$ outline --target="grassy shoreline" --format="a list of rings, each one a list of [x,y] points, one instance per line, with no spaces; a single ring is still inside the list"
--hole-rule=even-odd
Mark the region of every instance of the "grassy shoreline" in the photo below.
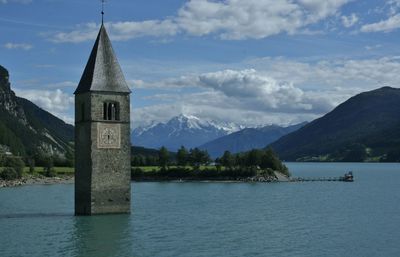
[[[278,178],[273,171],[266,172],[254,169],[230,169],[222,167],[210,166],[201,166],[196,168],[188,166],[185,167],[171,166],[167,169],[163,169],[157,166],[149,166],[145,167],[132,167],[131,174],[131,180],[135,182],[274,182],[278,181]],[[29,167],[25,167],[22,176],[22,178],[14,180],[4,180],[0,179],[0,187],[11,187],[24,185],[41,184],[57,184],[74,183],[74,168],[70,167],[54,167],[55,172],[55,176],[51,177],[44,176],[45,172],[43,167],[35,167],[32,173],[29,168]]]

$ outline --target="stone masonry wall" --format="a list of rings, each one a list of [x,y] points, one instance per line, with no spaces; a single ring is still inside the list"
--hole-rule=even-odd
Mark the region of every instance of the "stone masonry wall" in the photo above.
[[[119,213],[126,213],[130,212],[130,110],[130,98],[128,94],[99,93],[86,93],[87,97],[76,96],[77,120],[82,116],[82,103],[87,104],[88,110],[83,111],[89,121],[80,123],[78,120],[76,131],[83,133],[82,137],[87,136],[83,141],[88,140],[87,146],[78,145],[83,149],[77,149],[77,178],[87,180],[84,182],[76,181],[77,189],[75,193],[85,195],[84,197],[75,197],[79,200],[84,199],[86,206],[88,197],[90,198],[90,214]],[[110,149],[98,148],[98,122],[113,124],[120,124],[121,149]],[[103,102],[118,102],[120,105],[120,121],[103,121]],[[84,174],[90,173],[90,180]],[[89,181],[90,186],[88,189],[86,182]],[[80,154],[86,157],[79,157],[78,154]],[[81,162],[78,165],[78,158]]]

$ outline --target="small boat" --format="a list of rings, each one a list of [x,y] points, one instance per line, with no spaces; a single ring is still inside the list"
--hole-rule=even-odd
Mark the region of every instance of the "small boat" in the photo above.
[[[354,180],[354,179],[352,171],[350,171],[347,173],[342,177],[341,176],[342,181],[347,182],[353,182]]]

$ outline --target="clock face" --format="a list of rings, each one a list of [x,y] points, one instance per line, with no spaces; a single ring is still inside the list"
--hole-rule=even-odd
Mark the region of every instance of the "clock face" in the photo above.
[[[120,148],[120,124],[111,124],[99,123],[98,126],[98,148]]]

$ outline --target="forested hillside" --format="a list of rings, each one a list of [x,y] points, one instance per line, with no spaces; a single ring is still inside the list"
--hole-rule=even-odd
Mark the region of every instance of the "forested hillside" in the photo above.
[[[14,92],[11,90],[11,86],[9,80],[9,73],[4,67],[0,66],[0,152],[10,152],[16,155],[27,157],[27,156],[41,158],[44,156],[56,156],[60,158],[71,158],[72,154],[74,131],[73,126],[65,123],[65,122],[27,100],[22,98],[16,97]]]
[[[351,98],[321,118],[315,120],[299,130],[285,136],[270,145],[284,160],[297,161],[301,160],[306,161],[400,161],[400,89],[388,87],[384,87],[379,89],[362,93]]]

